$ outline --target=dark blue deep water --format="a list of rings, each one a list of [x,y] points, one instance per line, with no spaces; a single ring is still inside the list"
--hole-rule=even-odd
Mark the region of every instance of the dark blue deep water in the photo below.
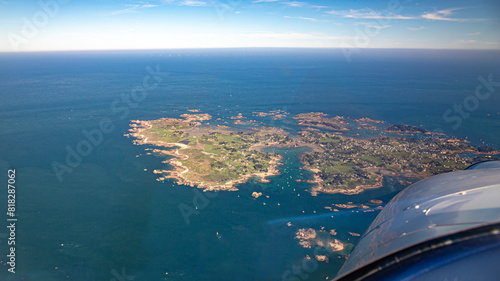
[[[363,233],[378,213],[359,210],[333,212],[323,207],[348,202],[367,204],[370,199],[390,200],[402,187],[388,184],[381,188],[353,196],[321,194],[313,198],[307,191],[309,184],[295,180],[311,176],[302,169],[298,157],[303,150],[276,151],[285,156],[282,173],[267,184],[251,181],[240,186],[240,191],[203,194],[194,188],[176,185],[173,181],[157,182],[153,170],[162,166],[161,159],[136,146],[125,136],[130,120],[144,120],[178,116],[188,109],[198,109],[217,118],[241,113],[249,117],[252,111],[286,110],[292,114],[315,111],[355,118],[366,117],[419,126],[469,140],[475,145],[487,145],[500,148],[500,84],[481,88],[481,100],[476,97],[475,90],[481,83],[478,76],[500,82],[500,51],[386,50],[365,50],[347,62],[339,50],[252,49],[228,50],[37,53],[0,54],[0,169],[4,192],[0,196],[0,211],[7,212],[7,169],[16,168],[16,274],[7,273],[7,215],[0,219],[0,280],[103,280],[292,280],[294,267],[303,268],[299,280],[324,280],[335,275],[345,260],[345,256],[331,254],[329,263],[310,264],[305,272],[302,259],[314,251],[300,247],[294,235],[298,228],[336,229],[338,239],[353,245],[359,240],[347,232]],[[91,146],[83,147],[82,142],[88,139],[84,132],[95,132],[103,121],[110,123],[108,131]],[[58,178],[52,166],[56,163],[68,164],[68,152],[78,149],[87,153],[79,159],[69,158],[70,166]],[[179,209],[180,205],[200,208],[185,221]],[[272,125],[294,131],[293,122],[266,120]],[[256,190],[265,195],[255,200],[250,194]],[[139,91],[145,80],[151,89]],[[147,79],[156,70],[163,72]],[[457,106],[463,109],[461,113],[454,111]]]

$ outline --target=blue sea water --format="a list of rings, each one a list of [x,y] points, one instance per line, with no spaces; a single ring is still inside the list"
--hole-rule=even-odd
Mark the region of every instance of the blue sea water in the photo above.
[[[367,204],[370,199],[389,200],[403,187],[387,183],[382,188],[351,196],[337,194],[312,196],[306,191],[311,185],[296,180],[310,178],[297,159],[304,149],[278,150],[284,157],[281,175],[271,178],[269,185],[253,181],[241,185],[239,191],[208,194],[172,181],[158,182],[152,171],[163,166],[162,160],[124,136],[131,120],[146,120],[164,117],[177,117],[188,109],[198,109],[217,118],[242,114],[249,117],[253,111],[283,110],[294,114],[317,111],[354,118],[365,117],[384,120],[391,124],[405,123],[467,139],[475,145],[487,145],[500,148],[500,87],[495,86],[487,98],[474,100],[475,90],[481,83],[478,76],[500,82],[500,51],[402,50],[365,50],[347,62],[340,50],[272,49],[229,49],[225,50],[192,50],[30,53],[0,54],[0,164],[3,182],[7,186],[7,169],[16,168],[16,274],[7,272],[7,215],[0,225],[0,280],[290,280],[294,276],[302,280],[324,280],[335,275],[345,260],[344,256],[331,255],[329,263],[318,263],[304,270],[303,257],[314,254],[312,249],[303,249],[294,237],[298,228],[335,229],[339,240],[355,245],[359,238],[351,236],[348,232],[363,233],[378,212],[363,212],[358,209],[334,212],[323,207],[341,203]],[[67,165],[68,151],[75,150],[87,138],[83,131],[96,131],[103,120],[110,120],[112,127],[70,171],[66,171],[59,180],[52,166],[56,162]],[[143,85],[145,78],[158,71],[148,83],[158,83],[157,87],[143,92],[140,101],[130,99],[133,90]],[[298,129],[290,120],[262,119],[272,125],[294,132]],[[187,220],[181,215],[180,206],[199,207]],[[7,191],[0,195],[1,210],[7,211]],[[464,116],[454,112],[454,105],[465,107]],[[447,110],[452,110],[453,122],[442,117]],[[250,195],[256,190],[264,195],[256,200]],[[292,273],[295,267],[302,270],[301,274]],[[458,116],[462,123],[456,127]]]

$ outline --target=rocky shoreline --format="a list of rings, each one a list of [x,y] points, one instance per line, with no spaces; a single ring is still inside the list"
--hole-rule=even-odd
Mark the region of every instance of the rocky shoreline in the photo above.
[[[136,139],[132,142],[136,145],[140,145],[151,144],[151,145],[172,148],[179,147],[173,150],[167,150],[155,149],[154,152],[163,155],[169,155],[175,157],[163,162],[173,166],[173,170],[154,170],[159,174],[163,174],[156,180],[161,181],[168,179],[175,179],[179,185],[186,185],[203,189],[207,191],[234,191],[239,190],[234,186],[246,182],[251,178],[255,177],[260,178],[259,181],[264,183],[269,182],[268,177],[279,175],[278,166],[283,165],[279,162],[284,158],[276,154],[272,154],[267,171],[242,175],[237,179],[229,181],[224,184],[213,184],[202,181],[196,181],[189,179],[185,176],[190,169],[184,165],[178,160],[187,160],[189,156],[180,152],[191,147],[182,143],[173,142],[169,143],[152,140],[145,135],[145,131],[152,127],[151,122],[149,121],[132,120],[132,125],[128,135]],[[199,118],[186,115],[182,115],[189,123],[198,120],[210,120],[210,115],[204,115]],[[260,150],[265,147],[269,147],[276,144],[269,145],[256,145],[251,149]],[[178,119],[174,120],[184,122],[184,120]],[[168,120],[166,117],[164,120]]]

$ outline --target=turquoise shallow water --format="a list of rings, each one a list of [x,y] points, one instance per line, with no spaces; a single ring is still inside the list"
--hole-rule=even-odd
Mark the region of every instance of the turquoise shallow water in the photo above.
[[[365,213],[357,209],[333,213],[323,207],[341,203],[365,204],[371,199],[390,200],[402,187],[387,183],[384,187],[353,196],[321,194],[313,198],[307,191],[308,183],[295,181],[311,176],[301,166],[298,157],[304,149],[276,150],[285,157],[281,175],[271,178],[271,183],[265,185],[253,180],[241,186],[238,192],[222,192],[208,196],[191,187],[179,186],[172,181],[158,182],[152,171],[163,165],[160,158],[147,154],[145,147],[135,146],[123,134],[127,132],[129,121],[176,117],[187,109],[199,109],[214,116],[250,115],[254,111],[285,110],[293,114],[316,111],[356,118],[363,117],[422,126],[428,129],[440,128],[447,134],[467,138],[477,145],[486,144],[500,148],[500,96],[495,92],[455,130],[442,117],[442,113],[474,92],[478,75],[500,77],[498,53],[418,51],[406,52],[367,51],[350,65],[335,51],[275,50],[246,51],[228,54],[221,51],[163,52],[6,54],[0,55],[0,115],[1,121],[0,166],[5,172],[10,167],[17,170],[17,274],[8,274],[3,253],[8,253],[5,241],[0,235],[0,280],[111,280],[126,276],[131,280],[276,280],[292,278],[286,273],[295,267],[303,267],[303,258],[314,250],[302,248],[294,237],[298,228],[336,229],[338,239],[353,245],[359,240],[347,232],[363,233],[379,211]],[[74,150],[85,137],[81,130],[90,131],[99,128],[99,122],[108,117],[114,126],[82,161],[59,181],[51,166],[56,161],[65,164],[68,146]],[[144,81],[147,66],[157,67],[165,74],[156,89],[148,90],[145,99],[131,107],[121,99]],[[335,275],[346,258],[332,255],[329,263],[319,263],[307,272],[307,280],[324,279]],[[263,118],[268,123],[296,133],[297,129],[290,120],[275,121]],[[179,209],[180,203],[199,208],[186,222]],[[113,110],[114,100],[129,111]],[[255,190],[265,195],[255,200],[251,195]],[[0,194],[0,202],[6,202],[6,194]]]

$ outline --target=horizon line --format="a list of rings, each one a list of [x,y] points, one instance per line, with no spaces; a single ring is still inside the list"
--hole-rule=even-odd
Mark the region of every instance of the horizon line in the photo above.
[[[334,47],[291,47],[287,46],[281,47],[267,47],[262,47],[198,47],[176,48],[162,48],[140,49],[91,49],[69,50],[39,50],[17,51],[4,51],[0,50],[0,54],[16,54],[37,53],[76,52],[116,52],[139,51],[185,51],[208,50],[254,50],[273,49],[276,50],[281,49],[312,50],[342,50],[346,49],[367,50],[417,50],[458,51],[500,51],[500,48],[440,48],[430,47],[426,48],[410,47],[376,47],[356,48]]]

